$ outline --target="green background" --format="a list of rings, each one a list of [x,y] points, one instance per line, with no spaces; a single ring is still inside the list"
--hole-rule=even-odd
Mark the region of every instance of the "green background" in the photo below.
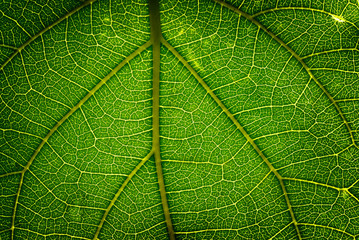
[[[153,43],[148,2],[107,0],[77,1],[31,1],[0,0],[0,239],[317,239],[359,239],[359,0],[297,1],[293,0],[259,1],[160,1],[161,30],[159,105],[153,103],[152,88],[153,80]],[[159,145],[154,144],[155,117],[159,118]],[[163,173],[159,174],[155,161],[160,161]],[[159,108],[159,116],[153,116],[153,107]],[[169,212],[163,211],[164,201],[169,205]],[[165,190],[157,183],[164,179]],[[154,157],[158,151],[162,159]]]

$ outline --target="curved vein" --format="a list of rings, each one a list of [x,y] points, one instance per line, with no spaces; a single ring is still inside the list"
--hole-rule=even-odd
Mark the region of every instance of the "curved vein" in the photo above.
[[[355,240],[355,236],[351,234],[340,229],[335,228],[328,226],[320,225],[316,224],[304,223],[298,223],[298,225],[305,226],[310,226],[324,228],[340,232],[345,234],[349,236],[354,238]]]
[[[11,172],[0,175],[0,179],[1,178],[13,175],[20,174],[23,172],[19,171],[14,171],[16,172]]]
[[[335,189],[333,190],[341,191],[345,190],[345,188],[341,188],[330,185],[323,183],[313,181],[304,179],[295,178],[283,177],[283,181],[284,180],[294,181],[303,182],[316,185],[325,187]]]
[[[126,58],[118,65],[107,75],[82,99],[58,122],[55,125],[48,133],[39,145],[35,151],[27,164],[21,172],[21,176],[18,189],[16,196],[15,204],[12,218],[12,222],[11,231],[12,229],[11,239],[14,239],[15,219],[16,212],[19,199],[20,193],[22,186],[25,172],[29,169],[34,160],[42,148],[48,140],[67,119],[78,109],[99,89],[113,76],[125,65],[136,56],[152,44],[149,40],[148,42],[141,46]]]
[[[107,216],[122,192],[123,192],[124,188],[126,187],[133,177],[137,172],[149,159],[153,154],[154,152],[152,149],[149,154],[144,158],[143,158],[140,162],[132,171],[127,177],[111,201],[105,212],[102,217],[99,224],[95,234],[93,238],[93,240],[97,240],[100,232],[107,217]]]
[[[7,107],[12,112],[17,114],[23,118],[30,122],[47,130],[51,130],[49,128],[45,126],[40,123],[38,123],[29,118],[17,111],[11,108],[3,99],[0,93],[0,100],[1,104],[5,105],[5,107]]]
[[[179,60],[191,73],[206,91],[218,105],[222,109],[235,125],[237,128],[243,135],[249,143],[250,143],[257,153],[267,165],[270,171],[274,173],[278,180],[282,189],[289,212],[300,240],[302,239],[297,224],[291,205],[283,180],[283,178],[279,173],[273,166],[269,161],[262,151],[260,150],[258,146],[241,125],[234,116],[222,102],[215,94],[212,90],[198,74],[186,60],[162,37],[161,41]]]
[[[262,220],[259,221],[242,227],[237,228],[233,228],[211,229],[205,229],[197,230],[182,232],[178,232],[178,234],[193,234],[207,232],[211,232],[228,231],[234,231],[238,233],[239,231],[253,227],[259,227],[260,223],[261,223],[269,219],[274,216],[276,216],[282,214],[289,210],[285,210],[285,211],[277,213],[272,216],[267,217]],[[292,222],[288,224],[291,225],[292,223]]]
[[[63,16],[53,23],[46,27],[36,34],[28,39],[28,40],[19,47],[16,50],[0,67],[0,71],[16,56],[19,52],[36,39],[44,33],[51,29],[52,28],[57,25],[65,19],[66,19],[86,6],[96,1],[97,0],[88,0],[84,2],[84,3],[77,7],[72,10]]]
[[[253,19],[254,18],[258,16],[269,12],[273,12],[283,10],[304,10],[316,12],[320,12],[331,16],[336,16],[336,15],[326,11],[318,9],[314,9],[303,7],[281,7],[279,8],[269,9],[261,11],[252,15]],[[346,20],[344,21],[350,24],[355,27],[355,28],[359,30],[359,27],[354,23],[350,21]]]
[[[345,70],[337,68],[338,69],[332,68],[323,67],[321,68],[309,68],[310,71],[333,71],[346,73],[355,74],[359,74],[359,72],[356,72],[354,68],[354,70]]]
[[[351,99],[338,99],[335,101],[340,102],[344,102],[355,101],[359,101],[359,98],[355,98]],[[355,133],[355,130],[354,131]]]
[[[283,177],[283,180],[287,180],[292,181],[302,182],[319,186],[330,188],[338,191],[339,192],[346,192],[348,194],[359,203],[359,199],[349,191],[350,187],[351,189],[354,184],[359,181],[359,179],[353,184],[350,186],[346,188],[341,188],[337,187],[327,184],[322,183],[309,180],[304,179],[300,179],[294,178]]]
[[[270,238],[268,239],[270,240],[274,239],[274,238],[286,229],[291,225],[292,225],[292,222],[288,224],[283,228],[281,229]]]
[[[258,21],[252,16],[247,13],[240,10],[229,4],[224,2],[221,0],[212,0],[215,2],[242,16],[260,28],[287,50],[289,53],[293,55],[298,62],[300,62],[308,74],[320,88],[325,94],[335,107],[346,127],[350,135],[353,145],[357,146],[356,145],[353,133],[351,128],[342,111],[335,100],[327,90],[322,84],[313,74],[311,70],[308,66],[299,55],[284,42],[273,33],[270,31],[262,24]]]
[[[34,231],[30,229],[20,228],[22,227],[16,227],[16,229],[29,232],[34,234],[39,235],[46,238],[47,237],[55,236],[56,238],[56,236],[61,237],[59,236],[63,237],[61,236],[67,237],[72,239],[76,238],[74,239],[91,240],[87,238],[74,236],[73,234],[68,234],[54,233],[44,234]]]
[[[7,49],[17,50],[17,48],[13,46],[5,44],[0,44],[0,47],[9,48]]]
[[[344,51],[355,51],[359,52],[359,49],[355,48],[342,48],[340,49],[333,49],[325,51],[315,53],[311,54],[301,57],[303,59],[304,59],[315,56],[329,53]]]
[[[7,15],[2,11],[0,9],[0,14],[1,12],[3,16],[14,22],[15,22],[15,23],[24,33],[30,37],[31,37],[31,33],[30,35],[23,26],[21,26],[17,20]]]

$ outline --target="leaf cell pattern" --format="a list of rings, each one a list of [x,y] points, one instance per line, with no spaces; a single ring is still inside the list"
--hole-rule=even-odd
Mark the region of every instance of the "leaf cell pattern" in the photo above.
[[[119,1],[115,0],[59,1],[24,1],[2,0],[0,4],[0,112],[0,185],[0,239],[354,239],[359,239],[359,4],[357,0],[284,1],[221,0],[185,1]]]

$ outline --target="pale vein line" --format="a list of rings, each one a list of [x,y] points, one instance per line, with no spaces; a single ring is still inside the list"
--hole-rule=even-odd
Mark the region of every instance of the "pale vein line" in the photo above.
[[[127,177],[111,201],[105,212],[102,217],[99,224],[95,234],[93,238],[93,240],[97,240],[101,229],[102,229],[104,223],[111,209],[114,205],[117,200],[124,189],[128,184],[137,172],[150,158],[154,153],[154,152],[152,149],[149,154],[144,158],[140,161],[140,162],[132,171]]]
[[[141,46],[126,58],[118,65],[107,75],[82,99],[78,103],[58,122],[55,125],[48,133],[35,151],[27,164],[21,172],[21,176],[18,191],[16,197],[14,209],[12,218],[12,222],[11,231],[12,229],[11,239],[14,239],[15,219],[16,212],[19,199],[20,193],[22,186],[25,172],[29,169],[32,163],[42,148],[48,140],[59,127],[78,109],[99,89],[113,76],[125,65],[136,56],[152,44],[149,40],[148,42]]]
[[[158,222],[160,223],[155,224],[152,226],[148,228],[141,231],[136,231],[135,233],[131,233],[127,235],[134,235],[134,236],[138,235],[142,233],[148,232],[153,229],[163,224],[164,226],[165,224],[164,220],[163,222]],[[159,238],[159,235],[154,236],[150,233],[152,236],[154,240],[155,237]]]
[[[310,133],[310,131],[308,130],[292,129],[290,130],[283,131],[281,132],[277,132],[265,135],[260,136],[252,140],[254,140],[255,141],[259,139],[266,138],[274,136],[276,136],[289,133]],[[315,136],[312,134],[311,134],[311,135]]]
[[[331,16],[335,16],[336,15],[331,13],[323,10],[318,9],[314,9],[303,7],[281,7],[279,8],[269,9],[253,14],[252,17],[254,18],[260,15],[270,12],[278,11],[283,10],[304,10],[316,12],[320,12]],[[350,24],[355,27],[355,28],[359,30],[359,27],[355,25],[356,24],[350,21],[346,20],[344,21]]]
[[[21,134],[30,136],[40,139],[42,139],[42,137],[36,135],[31,133],[25,132],[20,131],[15,129],[4,129],[0,128],[0,131],[5,132],[9,131],[10,132],[15,132]]]
[[[11,112],[13,112],[19,115],[23,118],[34,124],[35,124],[41,127],[47,129],[45,130],[50,130],[49,128],[45,126],[40,123],[38,123],[29,118],[17,111],[11,108],[3,99],[0,93],[0,99],[1,103],[11,110]]]
[[[359,52],[359,49],[353,48],[342,48],[340,49],[333,49],[325,51],[315,53],[311,54],[301,57],[303,59],[305,59],[311,57],[320,55],[325,54],[336,52],[345,51],[355,51]]]
[[[49,189],[49,187],[38,177],[37,177],[33,171],[29,170],[29,174],[30,172],[36,180],[52,195],[55,199],[63,203],[67,206],[81,208],[87,209],[100,210],[104,210],[104,208],[92,207],[90,207],[82,205],[76,205],[67,203],[65,200],[63,200],[55,194],[53,190]],[[23,204],[19,203],[17,204],[21,204],[21,205]],[[41,216],[40,214],[37,215]],[[33,210],[32,210],[30,211],[35,211]]]
[[[20,174],[23,172],[21,171],[18,171],[14,172],[7,173],[0,175],[0,179],[1,178],[13,175]]]
[[[289,210],[285,210],[285,211],[277,213],[277,214],[270,216],[264,219],[253,224],[241,227],[234,229],[230,228],[216,229],[205,229],[197,230],[182,232],[178,232],[178,234],[192,234],[206,232],[211,232],[228,231],[236,231],[237,233],[241,230],[253,227],[259,227],[259,224],[267,220],[272,217],[283,214],[285,212]],[[293,222],[289,223],[292,224],[292,223]]]
[[[350,137],[352,141],[352,145],[358,147],[355,142],[355,141],[352,130],[349,124],[340,108],[337,103],[331,95],[326,89],[313,74],[311,70],[299,55],[293,50],[284,42],[280,39],[273,33],[266,28],[265,26],[258,21],[252,16],[247,13],[240,10],[229,4],[224,2],[221,0],[212,0],[215,2],[244,17],[251,22],[259,27],[281,45],[298,60],[305,69],[308,74],[320,88],[334,105],[336,109],[343,121],[350,135]]]
[[[67,234],[55,233],[45,234],[39,233],[35,231],[29,230],[31,229],[26,229],[18,227],[16,227],[16,229],[25,231],[29,232],[45,237],[45,238],[49,236],[63,236],[79,239],[84,239],[89,240],[91,239],[80,237],[79,237],[72,235]]]
[[[324,71],[322,70],[331,71],[341,72],[353,74],[358,74],[359,72],[357,72],[354,70],[345,70],[337,68],[332,68],[323,67],[319,68],[309,68],[310,71]]]
[[[328,226],[321,225],[308,223],[298,223],[298,225],[307,226],[311,226],[316,227],[325,228],[339,232],[343,233],[349,236],[354,238],[355,240],[355,236],[343,230]]]
[[[0,47],[8,48],[13,50],[17,50],[17,48],[16,47],[5,44],[0,44]]]
[[[279,231],[268,240],[270,240],[274,239],[274,238],[286,229],[293,223],[291,222],[284,227],[285,228],[280,229],[280,231]]]
[[[202,165],[200,164],[207,165],[222,166],[226,163],[217,163],[207,162],[209,161],[205,162],[197,162],[189,160],[188,161],[182,160],[166,159],[167,160],[162,160],[162,162],[169,162],[178,163],[189,164]]]
[[[36,34],[28,39],[26,42],[16,49],[16,50],[0,67],[0,71],[16,56],[19,52],[36,39],[43,34],[58,24],[83,8],[88,5],[91,4],[97,0],[88,0],[84,2],[84,3],[77,7],[72,10],[63,16],[53,23],[46,27]]]
[[[19,22],[15,19],[7,15],[2,11],[0,9],[0,14],[1,12],[3,16],[14,22],[15,22],[16,25],[23,30],[24,33],[30,37],[31,37],[31,33],[30,35],[23,26],[21,26]]]
[[[27,81],[29,85],[30,89],[29,91],[32,90],[32,86],[30,81],[29,78],[26,67],[25,66],[24,60],[22,55],[24,55],[20,52],[19,52],[21,60],[24,70]]]
[[[335,101],[340,102],[344,102],[355,101],[359,101],[359,98],[355,98],[351,99],[338,99]]]
[[[279,182],[286,200],[287,206],[296,229],[299,239],[301,240],[301,236],[299,230],[288,196],[282,177],[272,165],[267,158],[254,141],[240,124],[234,116],[221,101],[214,93],[210,88],[198,74],[180,54],[163,38],[161,40],[163,44],[167,47],[192,74],[212,98],[233,122],[237,128],[243,135],[252,146],[269,168],[271,172],[273,172],[277,178]]]
[[[346,192],[348,194],[359,203],[359,199],[348,190],[353,187],[359,180],[358,180],[353,184],[350,186],[346,188],[341,188],[337,187],[327,184],[322,183],[309,180],[304,179],[300,179],[294,178],[283,177],[282,179],[284,180],[288,180],[293,181],[302,182],[319,186],[321,186],[333,189],[339,191],[337,192],[343,191],[341,192]]]
[[[239,202],[243,200],[247,197],[251,195],[253,191],[255,191],[261,185],[266,181],[271,173],[271,171],[269,171],[259,182],[248,191],[245,195],[241,196],[241,198],[234,202],[233,202],[230,204],[220,207],[213,208],[200,211],[196,211],[178,212],[174,212],[177,214],[184,214],[195,213],[208,212],[216,210],[219,210],[231,207],[232,206],[236,206]],[[201,185],[201,187],[183,190],[173,191],[169,193],[176,193],[191,192],[205,188],[206,186],[202,187]],[[209,185],[207,186],[213,187],[214,183],[213,185]]]
[[[330,157],[338,157],[339,154],[343,153],[343,152],[348,150],[352,146],[348,146],[340,151],[339,152],[326,155],[318,156],[305,159],[298,162],[291,163],[289,164],[278,168],[277,170],[280,171],[280,170],[295,166],[296,165],[302,164],[307,162],[312,161],[318,160]]]
[[[308,183],[321,186],[331,188],[335,190],[340,191],[346,190],[346,188],[341,188],[330,185],[323,183],[313,181],[309,180],[302,179],[296,178],[283,177],[283,180],[286,180],[295,181]]]
[[[23,167],[25,166],[12,157],[2,152],[0,152],[0,155],[2,155],[6,157],[7,158],[9,158],[14,162],[18,164],[22,167]],[[14,148],[13,150],[15,150]]]
[[[351,188],[359,182],[359,177],[355,182],[348,187],[349,190]]]

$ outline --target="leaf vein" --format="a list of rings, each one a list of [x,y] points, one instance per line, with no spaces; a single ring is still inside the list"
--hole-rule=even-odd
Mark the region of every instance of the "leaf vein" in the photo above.
[[[289,212],[296,229],[299,239],[301,240],[301,236],[297,224],[296,226],[296,221],[285,186],[283,182],[283,178],[282,177],[269,161],[262,151],[260,150],[258,146],[245,130],[240,124],[234,116],[228,109],[215,94],[205,82],[192,67],[164,38],[161,38],[162,43],[177,57],[193,75],[196,79],[218,105],[226,115],[230,118],[237,128],[243,135],[252,146],[258,154],[267,165],[271,172],[273,172],[277,178],[279,182],[283,192]]]

